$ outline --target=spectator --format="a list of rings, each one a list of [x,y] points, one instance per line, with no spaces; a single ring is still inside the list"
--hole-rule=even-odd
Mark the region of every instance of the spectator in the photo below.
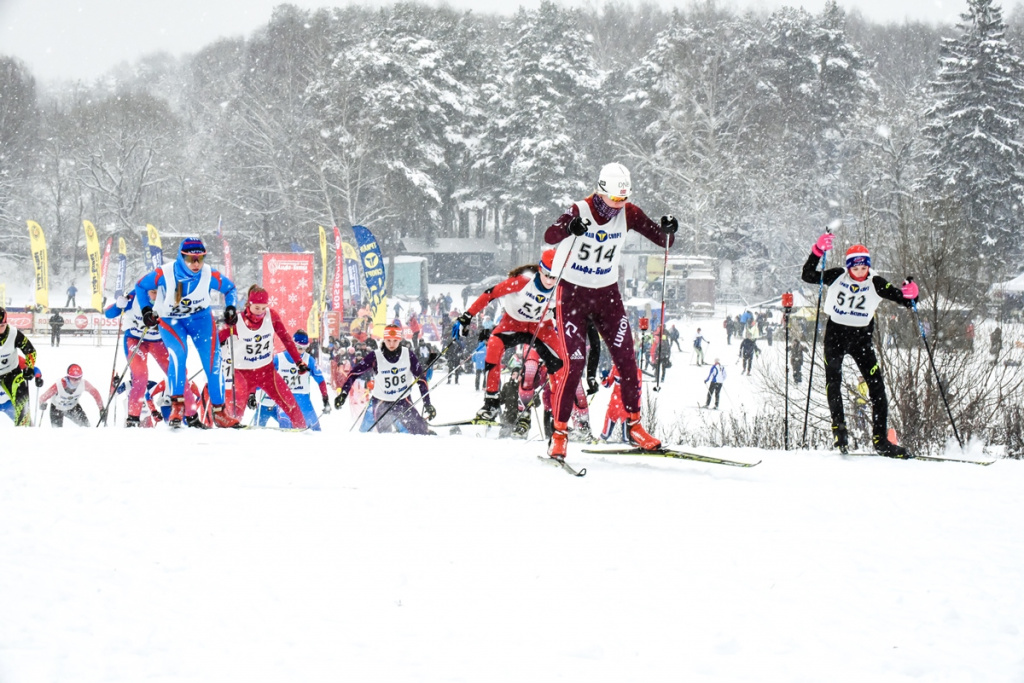
[[[701,328],[697,328],[696,336],[693,342],[693,346],[696,356],[698,366],[702,366],[706,364],[704,361],[704,356],[703,343],[710,343],[701,335]]]
[[[671,343],[680,351],[682,351],[679,341],[679,333],[675,325],[673,323],[669,328],[668,333],[668,337]]]
[[[51,347],[55,346],[60,347],[61,331],[66,322],[58,310],[54,310],[48,321],[51,328]]]
[[[77,289],[73,282],[67,289],[67,301],[64,308],[77,307],[76,299]]]
[[[742,360],[742,367],[741,374],[745,374],[749,376],[751,373],[753,357],[760,352],[753,337],[752,331],[748,330],[740,346],[740,356]]]

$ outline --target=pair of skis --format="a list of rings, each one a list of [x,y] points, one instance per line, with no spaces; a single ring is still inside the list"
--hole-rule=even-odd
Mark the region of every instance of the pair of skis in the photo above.
[[[715,464],[747,468],[755,466],[762,461],[752,462],[740,461],[675,449],[665,448],[660,448],[653,450],[644,450],[639,448],[623,447],[621,448],[583,448],[582,452],[592,454],[615,455],[627,455],[684,459]],[[564,459],[547,456],[537,456],[541,460],[556,465],[568,473],[581,478],[587,473],[585,467],[578,470],[566,463]]]

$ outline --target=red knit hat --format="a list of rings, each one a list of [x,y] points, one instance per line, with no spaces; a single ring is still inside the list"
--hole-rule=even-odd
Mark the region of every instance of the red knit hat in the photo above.
[[[402,340],[402,335],[401,328],[396,325],[388,325],[384,327],[383,338],[384,340],[391,339]]]
[[[863,245],[857,244],[850,247],[847,251],[845,257],[846,268],[849,269],[853,267],[861,265],[871,267],[871,260],[869,250]]]
[[[542,253],[542,257],[540,261],[539,268],[541,274],[551,277],[554,277],[553,270],[553,262],[556,251],[555,249],[547,249]]]

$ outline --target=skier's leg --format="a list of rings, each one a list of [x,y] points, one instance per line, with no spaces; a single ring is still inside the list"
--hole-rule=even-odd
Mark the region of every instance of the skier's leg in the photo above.
[[[89,419],[81,405],[79,403],[66,413],[68,419],[77,425],[82,427],[86,427],[90,426]]]

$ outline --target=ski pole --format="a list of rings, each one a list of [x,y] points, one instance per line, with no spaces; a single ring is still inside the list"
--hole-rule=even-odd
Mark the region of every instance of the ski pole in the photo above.
[[[128,357],[126,365],[120,376],[117,376],[111,388],[110,394],[105,405],[98,421],[96,427],[106,424],[106,417],[111,403],[126,374],[130,369],[132,361],[142,346],[143,340],[150,327],[146,327],[142,330],[137,343]]]
[[[785,341],[785,363],[784,367],[785,377],[784,389],[785,399],[784,403],[785,407],[784,412],[784,449],[789,451],[789,399],[788,395],[789,379],[789,318],[793,305],[793,294],[788,292],[782,295],[782,304],[784,311]]]
[[[121,315],[117,316],[119,321],[117,334],[115,338],[115,351],[113,357],[111,380],[113,381],[116,376],[116,359],[117,357],[121,339],[124,311],[122,311]]]
[[[816,310],[815,323],[815,332],[813,338],[811,359],[808,377],[808,387],[802,438],[802,448],[807,448],[807,432],[814,368],[814,364],[816,352],[816,347],[819,334],[819,326],[822,296],[824,284],[824,275],[826,267],[827,257],[827,250],[822,254],[819,284],[819,290]],[[826,233],[831,233],[831,226],[826,229]]]
[[[915,299],[911,301],[911,305],[918,327],[921,338],[925,346],[932,370],[935,375],[937,384],[951,424],[955,436],[962,451],[963,449],[963,443],[956,426],[947,398],[944,385],[936,367],[932,350],[928,342],[926,331],[918,313],[917,303]],[[907,276],[906,283],[913,282],[913,277]]]
[[[660,391],[661,371],[663,361],[662,356],[661,347],[667,330],[665,318],[667,279],[668,274],[667,270],[669,247],[669,235],[663,233],[665,241],[662,283],[661,310],[661,332],[658,342],[658,346],[656,372],[656,380],[654,389],[655,393]]]

